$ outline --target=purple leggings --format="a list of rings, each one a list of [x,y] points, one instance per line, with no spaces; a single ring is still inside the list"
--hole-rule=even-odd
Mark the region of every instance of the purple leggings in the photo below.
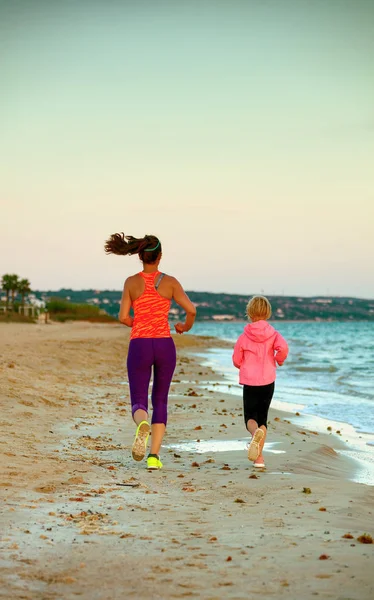
[[[171,338],[136,338],[130,341],[127,362],[128,373],[132,410],[132,415],[136,410],[141,409],[148,412],[148,393],[152,370],[153,369],[152,404],[153,408],[152,423],[162,423],[166,425],[167,421],[167,410],[168,394],[172,378],[176,364],[176,352],[173,339]]]

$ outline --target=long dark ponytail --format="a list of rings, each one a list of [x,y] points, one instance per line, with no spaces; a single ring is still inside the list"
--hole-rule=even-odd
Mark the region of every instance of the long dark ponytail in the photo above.
[[[153,235],[146,235],[142,238],[136,238],[132,236],[125,236],[124,233],[116,233],[111,235],[105,243],[104,249],[107,254],[128,255],[138,254],[141,261],[148,264],[151,264],[157,261],[162,250],[161,244],[158,238]]]

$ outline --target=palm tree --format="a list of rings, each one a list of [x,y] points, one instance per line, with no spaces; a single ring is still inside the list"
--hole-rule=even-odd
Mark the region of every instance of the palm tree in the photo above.
[[[18,286],[18,276],[14,274],[7,274],[2,277],[1,284],[2,289],[6,292],[6,311],[8,311],[9,301],[9,296],[11,292],[12,298],[12,306],[14,303],[14,299]]]
[[[18,291],[21,295],[22,300],[21,301],[21,305],[24,313],[24,311],[25,295],[31,292],[30,283],[28,279],[22,279],[18,281],[18,285],[17,287]]]
[[[18,290],[19,280],[18,276],[14,274],[14,275],[11,276],[12,278],[11,298],[12,302],[12,310],[14,310],[14,305],[15,297],[17,296]]]

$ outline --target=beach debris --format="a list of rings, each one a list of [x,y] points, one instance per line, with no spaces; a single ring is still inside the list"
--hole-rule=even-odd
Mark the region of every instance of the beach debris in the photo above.
[[[224,466],[220,469],[223,470],[231,470],[231,468],[228,464],[224,464]]]
[[[295,413],[296,416],[300,416],[300,413],[298,412]]]
[[[213,536],[207,541],[212,542],[218,541],[217,537]]]
[[[253,479],[259,479],[259,478],[256,474],[252,474],[248,476],[250,477],[248,478]]]
[[[324,507],[320,507],[318,510],[322,512],[325,512],[327,509]]]
[[[240,498],[237,498],[233,501],[236,503],[244,504],[245,502],[244,500]]]
[[[347,533],[343,535],[342,538],[345,539],[353,539],[354,537],[351,533]]]
[[[330,558],[330,556],[326,554],[322,554],[319,556],[319,560],[326,560]]]
[[[140,483],[121,483],[115,482],[115,485],[123,487],[140,487]]]
[[[181,458],[181,455],[180,455],[176,453],[173,454],[174,458]]]
[[[309,494],[311,494],[311,488],[307,487],[303,487],[302,493]]]
[[[202,430],[202,426],[198,425],[200,426],[197,426],[193,429],[196,430]]]
[[[215,463],[215,460],[212,458],[210,458],[206,460],[204,464]]]
[[[332,427],[330,426],[328,426],[327,429],[327,431],[332,431]]]
[[[366,533],[365,533],[358,537],[357,536],[357,540],[359,543],[366,544],[374,544],[372,536]]]
[[[220,427],[225,428],[227,428],[227,425],[223,424],[221,424]]]
[[[200,464],[196,462],[192,462],[191,466],[194,467],[200,467]]]
[[[274,421],[278,421],[279,423],[280,419],[279,417],[275,417],[274,420]]]
[[[198,397],[199,395],[193,388],[189,388],[184,394],[186,396],[194,397]]]
[[[232,557],[230,556],[228,556],[226,560],[226,562],[228,562],[232,561]]]

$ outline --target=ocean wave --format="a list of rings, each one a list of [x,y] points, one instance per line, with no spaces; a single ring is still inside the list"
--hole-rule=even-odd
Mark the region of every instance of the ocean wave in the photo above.
[[[303,372],[324,372],[333,373],[338,371],[338,368],[333,365],[330,365],[325,367],[311,366],[296,366],[294,367],[296,371]]]

